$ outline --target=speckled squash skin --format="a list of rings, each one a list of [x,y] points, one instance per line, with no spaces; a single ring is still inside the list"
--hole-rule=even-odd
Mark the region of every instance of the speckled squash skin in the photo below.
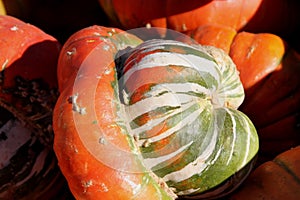
[[[153,177],[152,173],[147,172],[139,159],[133,154],[123,160],[119,157],[111,162],[112,166],[108,165],[100,160],[94,155],[103,156],[108,156],[108,159],[118,156],[111,152],[103,152],[101,147],[105,147],[106,141],[99,138],[101,133],[108,134],[112,142],[116,144],[121,151],[127,152],[133,147],[127,135],[122,133],[122,129],[115,124],[116,112],[118,105],[117,101],[112,101],[115,97],[115,89],[110,84],[116,80],[116,72],[113,59],[117,51],[128,46],[135,46],[141,42],[141,40],[133,36],[122,34],[122,30],[97,26],[93,26],[82,30],[72,35],[65,44],[62,49],[59,60],[58,69],[58,73],[59,89],[61,93],[56,105],[53,116],[55,137],[54,144],[54,149],[58,158],[59,165],[68,182],[70,188],[73,194],[76,199],[154,199],[172,199],[175,194],[171,191],[165,190],[163,184],[159,185]],[[138,174],[113,168],[114,164],[118,165],[124,162],[131,163],[130,168],[137,170]],[[92,143],[87,147],[84,141],[89,141]],[[117,44],[124,43],[123,47]]]

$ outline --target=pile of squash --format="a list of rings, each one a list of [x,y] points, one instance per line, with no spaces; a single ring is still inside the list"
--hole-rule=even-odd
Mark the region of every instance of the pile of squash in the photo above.
[[[135,0],[45,0],[0,0],[0,195],[0,199],[56,199],[60,200],[79,199],[121,199],[224,199],[233,200],[280,199],[295,200],[300,198],[300,13],[300,3],[295,0],[253,0],[249,1],[209,0],[153,0],[149,1]]]

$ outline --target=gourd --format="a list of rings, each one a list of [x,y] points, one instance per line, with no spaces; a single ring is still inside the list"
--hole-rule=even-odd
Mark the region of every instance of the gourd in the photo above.
[[[45,32],[53,36],[62,43],[73,33],[78,30],[87,26],[95,24],[106,24],[107,18],[101,8],[97,0],[88,0],[84,1],[78,0],[46,0],[42,1],[36,0],[0,0],[0,14],[4,14],[10,15],[36,26],[43,30]],[[2,3],[4,11],[3,13],[1,11],[1,3]]]
[[[36,27],[9,16],[0,16],[0,34],[1,38],[0,43],[0,67],[0,153],[0,199],[57,199],[67,191],[65,184],[65,180],[57,164],[57,160],[52,148],[53,141],[52,118],[52,110],[58,96],[57,89],[56,65],[60,50],[60,45],[56,39],[40,30]]]
[[[107,14],[113,25],[126,29],[131,29],[145,26],[147,24],[153,27],[161,27],[183,32],[191,30],[206,24],[214,24],[228,26],[238,31],[245,30],[251,32],[269,32],[278,34],[288,39],[293,35],[296,39],[297,34],[295,34],[299,26],[299,16],[298,12],[300,5],[298,2],[291,0],[253,0],[249,1],[237,0],[233,1],[225,0],[189,0],[189,2],[177,0],[166,0],[162,1],[158,0],[147,1],[137,0],[98,0],[103,9]]]
[[[60,95],[55,107],[53,119],[54,133],[54,148],[62,171],[75,198],[81,199],[173,199],[177,197],[194,198],[221,197],[229,193],[239,185],[252,169],[258,148],[258,138],[255,128],[249,118],[237,109],[244,99],[244,91],[235,66],[229,57],[222,50],[198,45],[190,45],[172,40],[153,40],[143,41],[134,35],[115,28],[93,26],[81,30],[72,35],[63,46],[58,63],[58,78]]]
[[[288,43],[278,36],[270,33],[261,33],[239,32],[229,27],[217,25],[204,25],[185,33],[202,45],[211,45],[223,49],[232,59],[240,73],[241,80],[245,89],[245,100],[239,109],[247,114],[252,120],[257,129],[260,139],[260,162],[271,160],[280,153],[300,144],[299,126],[300,94],[300,81],[298,77],[300,76],[300,56]],[[186,36],[183,40],[187,39]]]

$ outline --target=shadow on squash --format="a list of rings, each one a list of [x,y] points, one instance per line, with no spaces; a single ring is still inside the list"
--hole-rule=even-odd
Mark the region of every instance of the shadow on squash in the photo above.
[[[35,43],[26,48],[26,50],[16,50],[10,54],[4,53],[8,60],[8,64],[2,72],[2,76],[4,76],[4,87],[12,86],[15,76],[21,76],[26,79],[33,79],[40,78],[49,84],[50,87],[56,87],[57,83],[56,68],[53,68],[57,65],[57,61],[59,54],[59,47],[57,42],[49,40],[44,40],[43,42]],[[14,54],[20,54],[22,55],[11,55]],[[26,42],[26,40],[24,45],[28,45]],[[49,51],[51,53],[45,53]]]
[[[5,154],[10,160],[6,160],[5,156],[1,156],[0,164],[0,198],[9,199],[61,199],[71,199],[67,183],[59,168],[56,157],[52,148],[53,142],[53,133],[51,129],[52,119],[52,110],[56,101],[57,94],[51,93],[57,87],[56,66],[59,50],[57,41],[46,40],[42,42],[37,42],[29,45],[24,42],[25,48],[16,49],[10,52],[8,47],[7,52],[3,52],[2,56],[7,56],[7,64],[0,73],[0,129],[1,133],[0,142],[0,151]],[[40,40],[33,37],[33,41]]]
[[[268,200],[266,199],[279,200],[285,199],[290,200],[298,200],[300,196],[300,187],[299,183],[300,167],[300,146],[297,146],[276,156],[273,160],[264,163],[254,170],[246,180],[236,192],[229,196],[228,200],[254,200],[261,199]]]
[[[249,21],[240,31],[244,31],[256,33],[261,32],[259,33],[267,32],[275,34],[281,37],[289,43],[294,48],[300,51],[300,42],[299,38],[300,30],[299,16],[300,2],[296,0],[263,0],[256,13]],[[272,12],[274,14],[269,14]]]
[[[272,72],[251,88],[245,91],[246,95],[245,101],[240,108],[252,120],[256,127],[260,138],[260,155],[258,159],[258,164],[273,159],[276,155],[300,144],[300,63],[300,55],[295,52],[293,49],[288,50],[283,58],[281,65],[278,69]]]
[[[77,31],[88,26],[98,24],[107,25],[109,21],[96,0],[87,0],[83,1],[79,0],[43,0],[45,1],[33,0],[20,1],[16,0],[2,0],[3,3],[6,10],[6,14],[12,16],[16,17],[24,21],[34,25],[40,28],[49,34],[55,37],[62,43],[72,34]]]

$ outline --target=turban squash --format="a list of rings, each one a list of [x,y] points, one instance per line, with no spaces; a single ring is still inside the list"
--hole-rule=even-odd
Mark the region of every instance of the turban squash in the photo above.
[[[60,45],[55,38],[43,32],[36,27],[25,23],[15,18],[8,16],[0,16],[0,61],[1,65],[0,74],[0,177],[0,199],[46,199],[57,198],[65,184],[65,180],[61,173],[57,164],[57,160],[52,147],[53,142],[52,119],[52,110],[58,96],[57,89],[56,67],[60,49]]]
[[[239,109],[251,118],[257,129],[260,139],[260,152],[262,160],[271,159],[280,153],[300,144],[300,128],[299,124],[300,102],[300,55],[294,50],[281,38],[273,34],[267,33],[259,33],[239,32],[229,27],[214,25],[204,25],[186,33],[202,45],[211,45],[223,49],[232,59],[240,73],[241,80],[245,89],[245,100]]]
[[[177,196],[188,198],[197,198],[218,197],[229,193],[239,185],[251,170],[258,150],[258,137],[255,129],[248,117],[237,109],[244,99],[244,91],[235,66],[228,55],[216,48],[197,45],[190,45],[174,40],[151,39],[144,42],[134,35],[118,29],[99,26],[91,26],[74,33],[63,46],[58,63],[58,78],[60,94],[54,110],[53,120],[54,132],[54,148],[62,171],[75,198],[82,199],[173,199]]]

